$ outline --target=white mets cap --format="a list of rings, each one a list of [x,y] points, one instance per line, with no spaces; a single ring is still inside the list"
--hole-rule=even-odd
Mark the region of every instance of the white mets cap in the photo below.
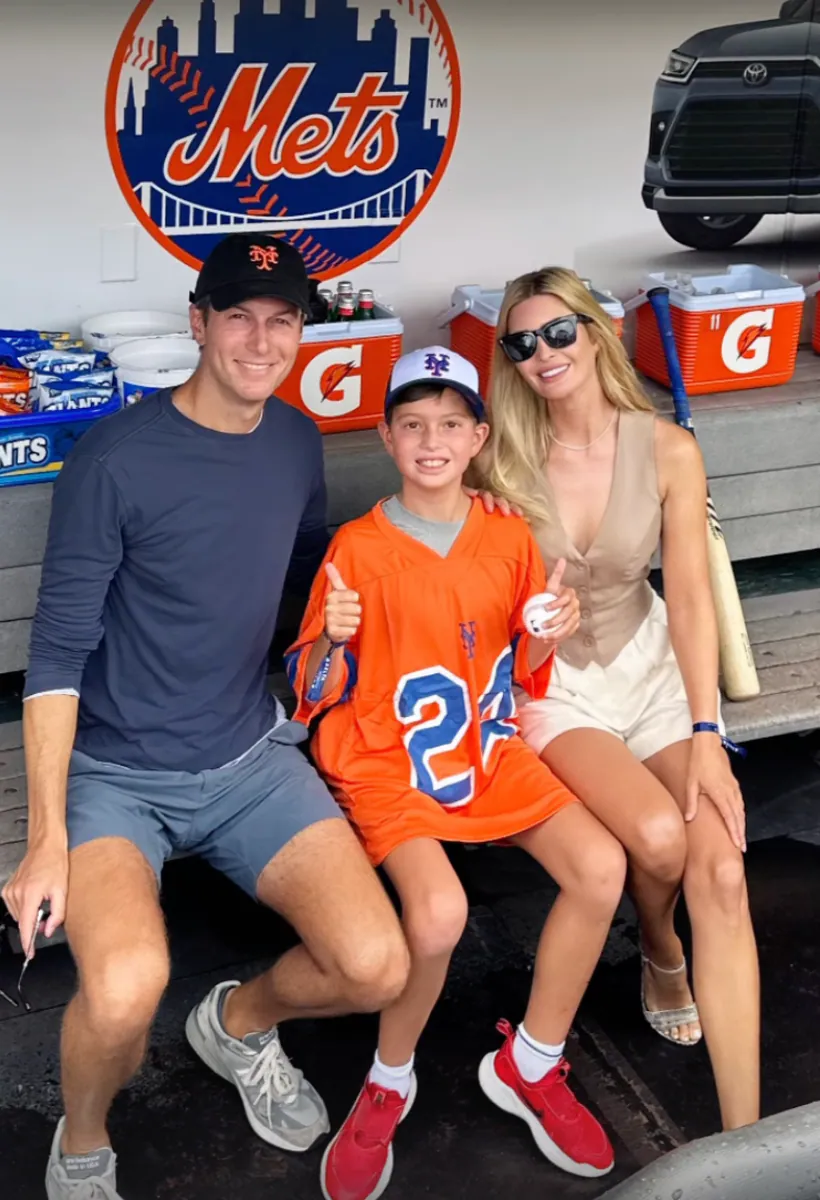
[[[459,392],[469,405],[475,417],[482,422],[486,420],[485,406],[479,391],[479,376],[476,367],[465,358],[449,349],[441,346],[430,346],[404,355],[396,362],[391,377],[385,404],[385,415],[400,398],[402,393],[412,385],[431,383],[449,387]]]

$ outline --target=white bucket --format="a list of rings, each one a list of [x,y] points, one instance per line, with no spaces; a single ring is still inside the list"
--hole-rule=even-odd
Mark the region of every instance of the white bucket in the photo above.
[[[200,348],[193,339],[158,337],[140,339],[124,343],[111,353],[110,357],[115,369],[119,388],[126,406],[135,403],[145,395],[162,388],[178,387],[190,379],[199,363]]]
[[[81,329],[84,342],[89,349],[108,353],[120,345],[136,339],[150,337],[190,337],[190,325],[187,317],[179,314],[152,310],[131,310],[97,315],[83,322]]]

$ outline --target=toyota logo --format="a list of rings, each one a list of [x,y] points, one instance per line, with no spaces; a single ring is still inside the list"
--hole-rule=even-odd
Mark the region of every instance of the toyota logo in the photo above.
[[[756,62],[748,65],[743,72],[743,78],[745,83],[750,86],[754,87],[763,85],[768,80],[768,69],[764,63]]]

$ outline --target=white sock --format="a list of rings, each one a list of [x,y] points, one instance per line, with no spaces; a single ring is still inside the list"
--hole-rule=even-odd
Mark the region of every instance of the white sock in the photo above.
[[[555,1046],[539,1043],[526,1031],[523,1024],[518,1027],[513,1044],[513,1056],[517,1067],[525,1081],[533,1083],[541,1079],[550,1071],[557,1066],[563,1055],[565,1043]]]
[[[410,1092],[414,1065],[414,1055],[407,1064],[398,1067],[388,1066],[382,1063],[377,1052],[375,1056],[374,1063],[368,1077],[369,1081],[386,1090],[397,1092],[403,1099],[407,1098]]]

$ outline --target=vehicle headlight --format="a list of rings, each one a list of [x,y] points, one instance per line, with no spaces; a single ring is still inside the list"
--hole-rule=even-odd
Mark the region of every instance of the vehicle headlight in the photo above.
[[[691,74],[697,60],[696,58],[678,51],[672,51],[661,74],[662,79],[672,82],[686,82]]]

